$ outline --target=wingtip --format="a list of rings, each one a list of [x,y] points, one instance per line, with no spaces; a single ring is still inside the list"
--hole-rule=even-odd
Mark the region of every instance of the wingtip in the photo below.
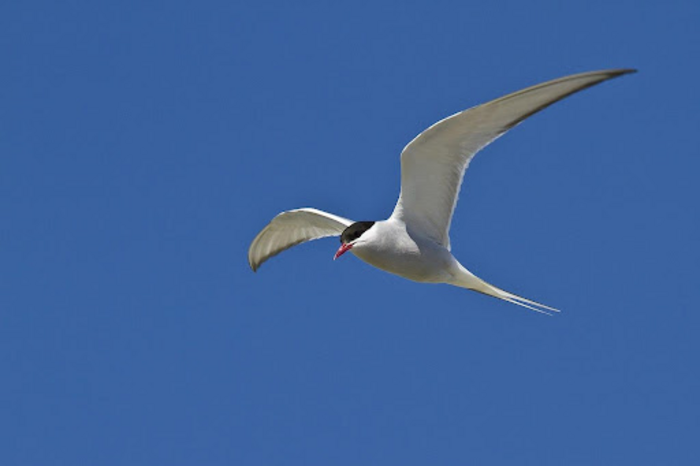
[[[574,78],[589,77],[595,76],[599,77],[596,83],[619,77],[624,75],[637,73],[639,69],[631,68],[612,68],[610,69],[602,69],[594,71],[584,72],[575,74],[561,78],[560,79]]]
[[[252,260],[251,259],[249,255],[248,260],[248,264],[252,272],[256,273],[258,268],[259,268],[259,264],[257,264]]]
[[[592,72],[604,76],[603,81],[617,78],[625,75],[637,73],[639,70],[632,68],[622,68],[618,69],[601,70],[597,72]]]
[[[618,69],[613,71],[614,76],[620,76],[628,74],[633,74],[638,72],[638,69],[632,68],[621,68],[623,69]]]

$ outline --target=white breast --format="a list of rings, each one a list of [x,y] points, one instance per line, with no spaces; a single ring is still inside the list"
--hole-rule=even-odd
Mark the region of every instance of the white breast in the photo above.
[[[449,271],[454,267],[455,260],[451,254],[445,247],[425,238],[416,235],[407,230],[404,223],[396,220],[376,222],[369,232],[370,236],[366,242],[357,245],[351,250],[357,257],[373,266],[388,272],[418,282],[443,283],[448,282],[452,275]]]

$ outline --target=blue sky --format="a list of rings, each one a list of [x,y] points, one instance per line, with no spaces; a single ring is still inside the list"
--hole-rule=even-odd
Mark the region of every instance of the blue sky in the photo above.
[[[243,2],[27,2],[5,3],[0,9],[0,374],[0,462],[4,465],[211,465],[698,464],[700,317],[696,298],[700,268],[698,200],[700,5],[697,1],[486,2],[364,3],[341,6]],[[471,270],[498,286],[564,310],[552,319],[463,289],[413,283],[375,270],[349,255],[333,263],[337,240],[324,240],[293,248],[252,273],[245,260],[248,245],[258,231],[279,211],[311,205],[356,220],[383,219],[391,212],[399,191],[399,152],[418,132],[446,115],[530,85],[579,71],[630,66],[641,71],[585,91],[540,113],[479,154],[468,171],[451,231],[453,253]]]

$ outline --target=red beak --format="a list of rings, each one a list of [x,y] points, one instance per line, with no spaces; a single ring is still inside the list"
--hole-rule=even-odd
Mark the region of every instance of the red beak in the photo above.
[[[348,251],[353,247],[351,244],[347,243],[343,243],[337,251],[334,256],[333,260],[335,260]]]

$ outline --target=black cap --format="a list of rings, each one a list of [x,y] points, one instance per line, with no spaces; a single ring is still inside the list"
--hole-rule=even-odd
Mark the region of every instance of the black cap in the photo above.
[[[361,236],[365,232],[374,225],[375,221],[359,221],[361,222],[356,222],[351,225],[344,230],[341,235],[340,238],[341,243],[346,244],[355,240]]]

